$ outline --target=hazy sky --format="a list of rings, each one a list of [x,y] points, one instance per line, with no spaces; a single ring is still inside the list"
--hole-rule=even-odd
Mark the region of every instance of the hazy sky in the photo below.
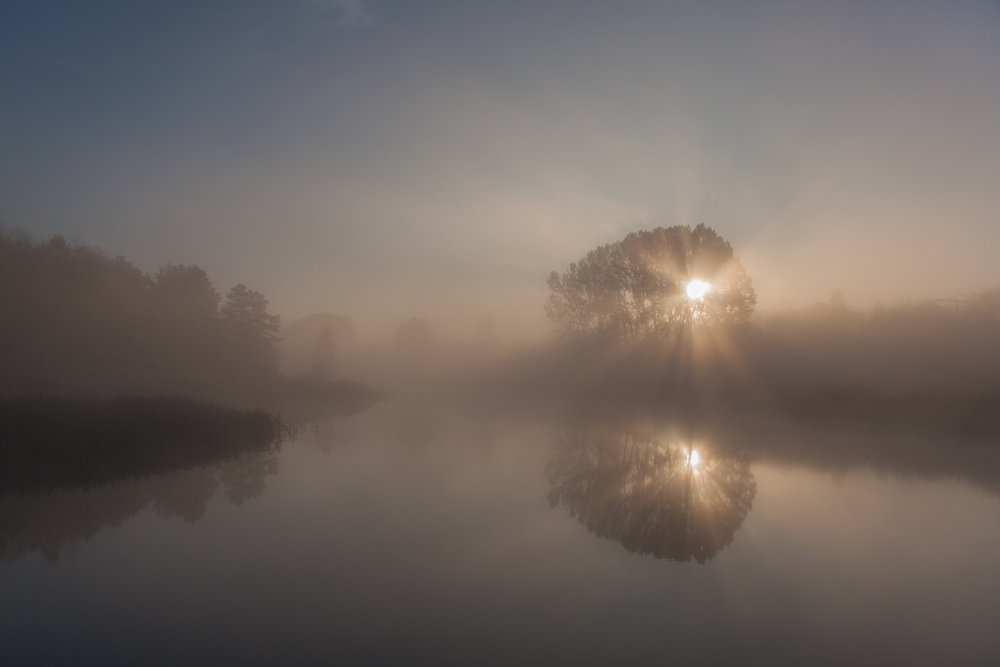
[[[0,224],[44,237],[56,233],[126,255],[148,271],[168,261],[201,264],[223,292],[239,280],[265,293],[286,321],[313,311],[348,312],[376,336],[407,315],[424,314],[441,327],[472,328],[473,319],[490,314],[503,330],[544,328],[545,278],[594,246],[655,225],[707,223],[731,241],[755,282],[762,306],[821,300],[840,287],[850,303],[957,294],[1000,284],[1000,4],[994,0],[818,2],[435,2],[368,0],[98,2],[5,0],[0,7]]]

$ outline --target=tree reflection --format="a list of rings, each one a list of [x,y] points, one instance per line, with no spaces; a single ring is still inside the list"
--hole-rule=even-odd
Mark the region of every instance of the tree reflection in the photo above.
[[[0,399],[0,495],[102,485],[133,478],[169,473],[208,465],[250,454],[257,456],[276,452],[288,430],[279,418],[259,410],[245,411],[185,399],[138,397],[107,400],[82,398],[34,397]]]
[[[226,496],[234,505],[242,505],[245,501],[260,496],[266,489],[266,478],[273,475],[277,475],[279,466],[277,454],[263,456],[250,454],[245,454],[221,465],[219,475]]]
[[[212,470],[205,468],[197,468],[170,475],[144,480],[147,495],[152,500],[152,508],[157,515],[165,519],[176,515],[188,523],[194,524],[204,516],[207,506],[217,487],[217,479]]]
[[[48,561],[57,561],[68,549],[87,541],[106,528],[121,525],[143,511],[150,510],[161,519],[178,518],[193,525],[204,517],[209,503],[220,487],[230,502],[239,505],[262,494],[266,490],[268,479],[278,474],[277,455],[248,454],[236,459],[223,461],[213,465],[143,478],[128,478],[109,484],[90,488],[68,487],[40,493],[0,495],[0,561],[14,561],[28,554],[39,553]]]
[[[209,502],[220,486],[231,503],[239,505],[264,493],[268,477],[278,474],[278,452],[287,429],[279,419],[261,412],[233,410],[179,399],[139,398],[113,400],[32,398],[0,400],[0,562],[38,551],[48,560],[57,560],[65,548],[88,540],[105,527],[119,525],[148,508],[161,518],[178,517],[191,524],[204,517]]]
[[[756,485],[747,459],[737,456],[725,456],[702,445],[687,441],[658,440],[631,430],[584,429],[556,440],[545,472],[551,487],[548,499],[553,507],[563,505],[591,531],[601,537],[618,541],[629,551],[672,560],[706,562],[729,545],[752,505],[756,492]]]

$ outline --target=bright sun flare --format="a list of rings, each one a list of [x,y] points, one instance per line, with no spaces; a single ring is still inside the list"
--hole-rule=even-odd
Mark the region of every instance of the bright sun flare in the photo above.
[[[692,300],[701,300],[710,289],[710,285],[708,282],[698,279],[693,279],[686,284],[685,291],[688,298]]]
[[[691,450],[688,455],[687,462],[688,467],[694,472],[698,471],[701,461],[700,456],[697,450]]]

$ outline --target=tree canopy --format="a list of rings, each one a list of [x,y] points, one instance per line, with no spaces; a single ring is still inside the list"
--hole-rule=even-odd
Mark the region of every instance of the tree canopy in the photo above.
[[[594,338],[611,341],[634,342],[672,335],[688,327],[739,328],[748,325],[756,302],[756,296],[750,279],[727,241],[709,227],[700,224],[695,227],[677,226],[634,232],[617,242],[597,247],[561,274],[552,271],[548,280],[550,292],[546,305],[546,312],[559,339]],[[707,291],[702,294],[687,289],[693,279],[707,282]]]
[[[230,290],[221,309],[222,321],[234,336],[248,341],[269,344],[280,340],[278,333],[280,329],[280,316],[267,313],[268,300],[258,291],[249,289],[241,282]]]
[[[159,269],[151,286],[158,316],[166,320],[181,321],[188,325],[203,324],[216,320],[220,297],[205,271],[197,266],[189,266],[178,264],[167,264]]]

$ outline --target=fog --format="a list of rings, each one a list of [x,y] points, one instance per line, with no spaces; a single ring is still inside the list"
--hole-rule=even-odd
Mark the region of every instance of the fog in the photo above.
[[[995,583],[986,575],[996,562],[997,448],[943,447],[933,439],[825,434],[782,427],[748,442],[742,424],[716,422],[690,435],[709,461],[738,461],[732,476],[748,493],[735,511],[709,503],[699,528],[718,552],[658,549],[664,523],[678,512],[674,487],[645,486],[628,493],[622,486],[655,472],[642,448],[674,444],[683,431],[668,422],[575,418],[548,425],[499,417],[496,412],[401,409],[384,404],[358,416],[320,421],[246,474],[252,492],[233,495],[226,464],[121,481],[111,486],[0,498],[0,556],[7,600],[5,626],[16,632],[4,646],[12,655],[54,660],[70,653],[120,662],[156,649],[169,662],[205,652],[225,662],[287,658],[305,662],[331,656],[376,662],[398,655],[434,660],[445,637],[448,656],[510,658],[522,651],[598,664],[624,655],[639,660],[666,650],[693,662],[729,662],[766,653],[791,661],[814,653],[816,643],[846,634],[816,659],[831,664],[859,656],[921,664],[996,655],[992,636]],[[602,447],[610,454],[630,445],[640,454],[609,470],[588,466],[577,448]],[[589,479],[602,483],[595,493],[548,505],[552,495],[578,490]],[[912,636],[930,617],[942,631]]]
[[[543,3],[506,12],[498,5],[301,2],[280,10],[265,3],[211,3],[199,9],[16,4],[6,11],[0,82],[15,93],[6,107],[0,177],[0,394],[11,397],[112,400],[124,396],[182,396],[238,410],[263,409],[295,422],[356,413],[381,400],[418,400],[552,414],[588,410],[666,415],[696,422],[708,415],[747,411],[829,429],[931,433],[964,440],[995,441],[1000,380],[997,193],[990,175],[1000,172],[1000,143],[992,121],[1000,110],[1000,74],[994,64],[1000,28],[996,4],[968,1],[946,10],[931,3],[763,4],[753,10],[689,3],[643,3],[623,9]],[[708,294],[684,298],[684,285],[692,279],[707,279]]]
[[[1000,188],[1000,5],[994,0],[783,1],[665,0],[412,3],[401,0],[210,0],[193,4],[8,0],[0,10],[0,553],[0,664],[179,662],[328,664],[581,663],[1000,664],[994,632],[1000,594],[993,570],[1000,555]]]
[[[55,233],[127,256],[148,273],[168,262],[200,265],[222,286],[245,282],[266,294],[287,322],[319,311],[351,315],[364,338],[388,338],[406,317],[425,317],[440,330],[463,335],[478,318],[491,317],[505,336],[545,336],[544,278],[595,247],[638,229],[705,222],[733,242],[757,286],[761,307],[809,305],[840,288],[850,303],[865,308],[881,301],[952,296],[998,285],[991,249],[1000,241],[993,174],[1000,170],[1000,143],[993,121],[1000,111],[1000,74],[995,66],[1000,17],[995,2],[763,3],[742,10],[725,3],[535,3],[508,11],[504,3],[446,3],[420,8],[396,2],[302,2],[279,8],[266,3],[213,2],[195,9],[79,7],[72,3],[14,4],[5,9],[2,84],[9,91],[0,172],[0,220],[45,238]],[[364,7],[364,20],[345,20],[344,7]]]

